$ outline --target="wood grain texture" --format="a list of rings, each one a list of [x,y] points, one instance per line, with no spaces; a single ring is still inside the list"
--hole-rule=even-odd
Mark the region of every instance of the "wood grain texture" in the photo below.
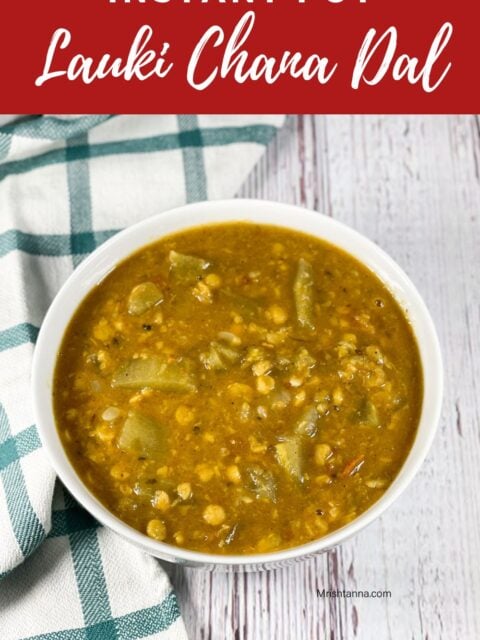
[[[266,573],[226,575],[174,567],[169,569],[191,639],[260,640],[424,640],[479,640],[480,634],[480,124],[477,116],[420,117],[416,116],[304,116],[290,118],[241,192],[241,196],[266,198],[308,206],[345,222],[380,244],[408,273],[424,297],[436,322],[443,348],[446,372],[444,409],[439,431],[428,459],[409,489],[381,519],[346,543],[328,553],[281,570]],[[390,589],[391,599],[324,599],[316,596],[316,589]]]

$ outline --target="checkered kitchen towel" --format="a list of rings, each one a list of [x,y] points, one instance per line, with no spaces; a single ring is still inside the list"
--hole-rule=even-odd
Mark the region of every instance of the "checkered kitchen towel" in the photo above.
[[[88,116],[68,118],[42,116],[28,118],[0,127],[0,578],[0,639],[40,638],[48,640],[98,640],[147,638],[184,639],[185,632],[174,593],[159,563],[100,526],[72,498],[56,480],[40,444],[32,417],[29,382],[33,346],[43,317],[57,290],[83,258],[119,229],[160,211],[198,199],[232,197],[284,119],[280,117],[250,116]]]

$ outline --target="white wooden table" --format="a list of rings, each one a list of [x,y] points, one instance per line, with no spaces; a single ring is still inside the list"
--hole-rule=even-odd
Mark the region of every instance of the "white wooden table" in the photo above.
[[[442,420],[431,453],[412,485],[387,514],[349,542],[314,559],[270,573],[223,575],[182,568],[169,569],[191,639],[252,640],[437,640],[480,640],[480,141],[480,120],[473,116],[427,117],[304,116],[291,117],[242,191],[244,197],[261,197],[305,205],[344,221],[380,244],[409,274],[422,293],[435,319],[442,343],[446,370],[446,390]],[[317,597],[316,589],[391,590],[391,598],[369,599],[330,599]]]

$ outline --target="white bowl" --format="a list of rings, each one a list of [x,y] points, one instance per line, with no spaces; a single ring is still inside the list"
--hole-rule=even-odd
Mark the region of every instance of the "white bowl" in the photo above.
[[[121,232],[106,242],[78,267],[60,290],[47,313],[39,334],[33,364],[33,393],[36,422],[43,445],[57,474],[74,497],[99,521],[147,553],[171,562],[211,568],[254,570],[273,567],[326,550],[342,542],[378,518],[400,495],[412,480],[427,454],[435,433],[441,409],[443,381],[442,361],[437,335],[427,308],[413,284],[397,264],[375,244],[348,227],[328,217],[299,207],[259,200],[228,200],[192,204],[154,216]],[[219,555],[196,552],[155,541],[118,519],[92,495],[76,473],[65,452],[56,429],[53,409],[52,392],[55,363],[65,330],[76,309],[91,289],[121,261],[140,248],[166,235],[195,226],[229,221],[247,221],[281,226],[313,235],[344,249],[376,273],[407,313],[418,342],[424,377],[424,395],[419,425],[411,451],[395,480],[381,498],[353,521],[314,542],[276,552],[253,555]]]

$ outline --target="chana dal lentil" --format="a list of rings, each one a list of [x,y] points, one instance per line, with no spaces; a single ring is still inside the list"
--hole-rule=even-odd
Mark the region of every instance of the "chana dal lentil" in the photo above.
[[[191,229],[163,239],[139,251],[117,266],[83,301],[69,325],[58,357],[54,388],[55,415],[62,440],[75,469],[93,493],[120,519],[155,539],[199,551],[218,553],[260,553],[295,546],[318,538],[356,518],[385,492],[405,460],[415,435],[422,399],[422,372],[414,336],[402,310],[378,278],[348,254],[313,237],[270,226],[234,223]]]

